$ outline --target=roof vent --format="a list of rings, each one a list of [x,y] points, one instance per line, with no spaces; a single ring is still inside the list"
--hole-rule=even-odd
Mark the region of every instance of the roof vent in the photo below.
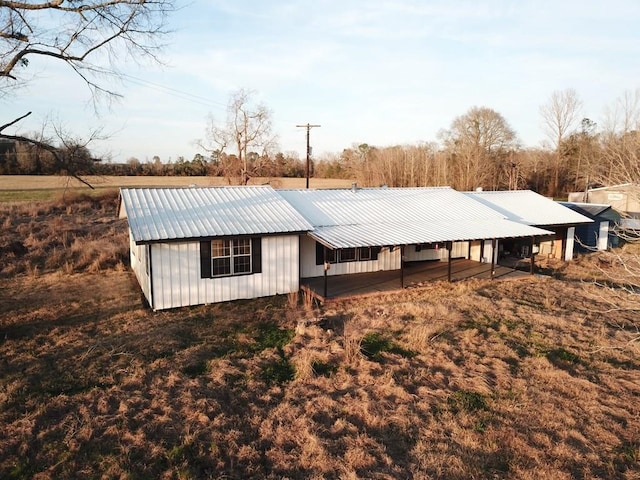
[[[482,192],[483,190],[483,188],[482,187],[478,187],[474,190],[477,192]]]
[[[351,191],[354,193],[356,193],[358,189],[357,184],[357,182],[353,182],[351,187]]]

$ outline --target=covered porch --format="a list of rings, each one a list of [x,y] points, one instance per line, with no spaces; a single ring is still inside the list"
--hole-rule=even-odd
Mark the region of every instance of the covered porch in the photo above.
[[[364,273],[305,278],[301,278],[301,290],[322,302],[329,299],[347,298],[383,292],[388,292],[439,280],[447,281],[449,278],[454,281],[472,278],[501,280],[521,278],[530,276],[530,272],[517,270],[501,265],[479,262],[462,258],[449,261],[406,262],[402,269]]]

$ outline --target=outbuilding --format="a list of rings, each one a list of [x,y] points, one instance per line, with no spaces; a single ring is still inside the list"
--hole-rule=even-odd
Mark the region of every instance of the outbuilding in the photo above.
[[[594,222],[576,226],[575,237],[576,237],[575,248],[575,252],[584,253],[597,250],[606,250],[617,247],[619,243],[619,238],[617,235],[616,230],[621,221],[621,216],[611,205],[591,203],[567,202],[559,202],[560,204],[577,212],[584,216],[591,218]]]

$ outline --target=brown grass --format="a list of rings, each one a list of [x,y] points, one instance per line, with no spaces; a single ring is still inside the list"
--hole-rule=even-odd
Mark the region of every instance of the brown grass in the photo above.
[[[199,176],[186,177],[172,176],[84,176],[85,180],[96,188],[145,187],[190,186],[188,185],[209,186],[227,185],[228,181],[223,177]],[[60,176],[0,175],[0,191],[5,190],[60,189],[81,187],[86,190],[87,188],[79,181],[70,177]],[[306,178],[257,177],[250,180],[251,185],[271,184],[275,188],[305,188]],[[352,180],[336,179],[310,178],[310,188],[347,188],[351,186]]]
[[[608,289],[580,279],[580,273],[599,263],[597,255],[562,269],[557,278],[531,278],[510,282],[473,281],[453,284],[437,283],[395,294],[333,303],[318,310],[292,295],[154,313],[144,308],[132,273],[125,267],[127,242],[124,223],[115,219],[114,198],[95,201],[79,198],[75,202],[5,206],[0,212],[3,224],[9,219],[28,251],[22,255],[3,254],[0,285],[0,478],[292,478],[453,478],[559,478],[638,478],[640,474],[640,359],[637,342],[637,313],[623,309],[637,306],[637,297],[621,291],[615,312],[607,301]],[[382,339],[377,357],[362,347]],[[2,249],[17,240],[2,230]],[[109,260],[98,260],[103,250]]]

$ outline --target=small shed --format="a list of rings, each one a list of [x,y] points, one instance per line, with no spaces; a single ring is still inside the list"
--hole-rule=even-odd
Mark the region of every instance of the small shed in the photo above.
[[[518,190],[514,191],[477,191],[465,193],[469,196],[505,215],[510,220],[527,225],[534,226],[553,232],[552,234],[540,237],[532,252],[554,258],[568,260],[573,259],[574,247],[575,229],[577,225],[592,223],[593,220],[554,201],[530,190]],[[522,257],[530,257],[532,249],[527,245],[514,241],[504,243],[504,253],[515,254]]]
[[[619,213],[613,209],[611,205],[591,203],[567,202],[559,202],[560,204],[577,212],[584,216],[591,218],[594,222],[576,226],[575,237],[576,237],[575,248],[575,252],[584,253],[596,250],[604,250],[617,247],[619,242],[619,238],[616,234],[616,226],[620,225],[621,217]]]
[[[299,253],[300,235],[312,229],[311,225],[293,208],[269,186],[240,187],[120,189],[119,216],[128,219],[129,227],[131,264],[146,299],[153,310],[297,292],[299,288]]]

